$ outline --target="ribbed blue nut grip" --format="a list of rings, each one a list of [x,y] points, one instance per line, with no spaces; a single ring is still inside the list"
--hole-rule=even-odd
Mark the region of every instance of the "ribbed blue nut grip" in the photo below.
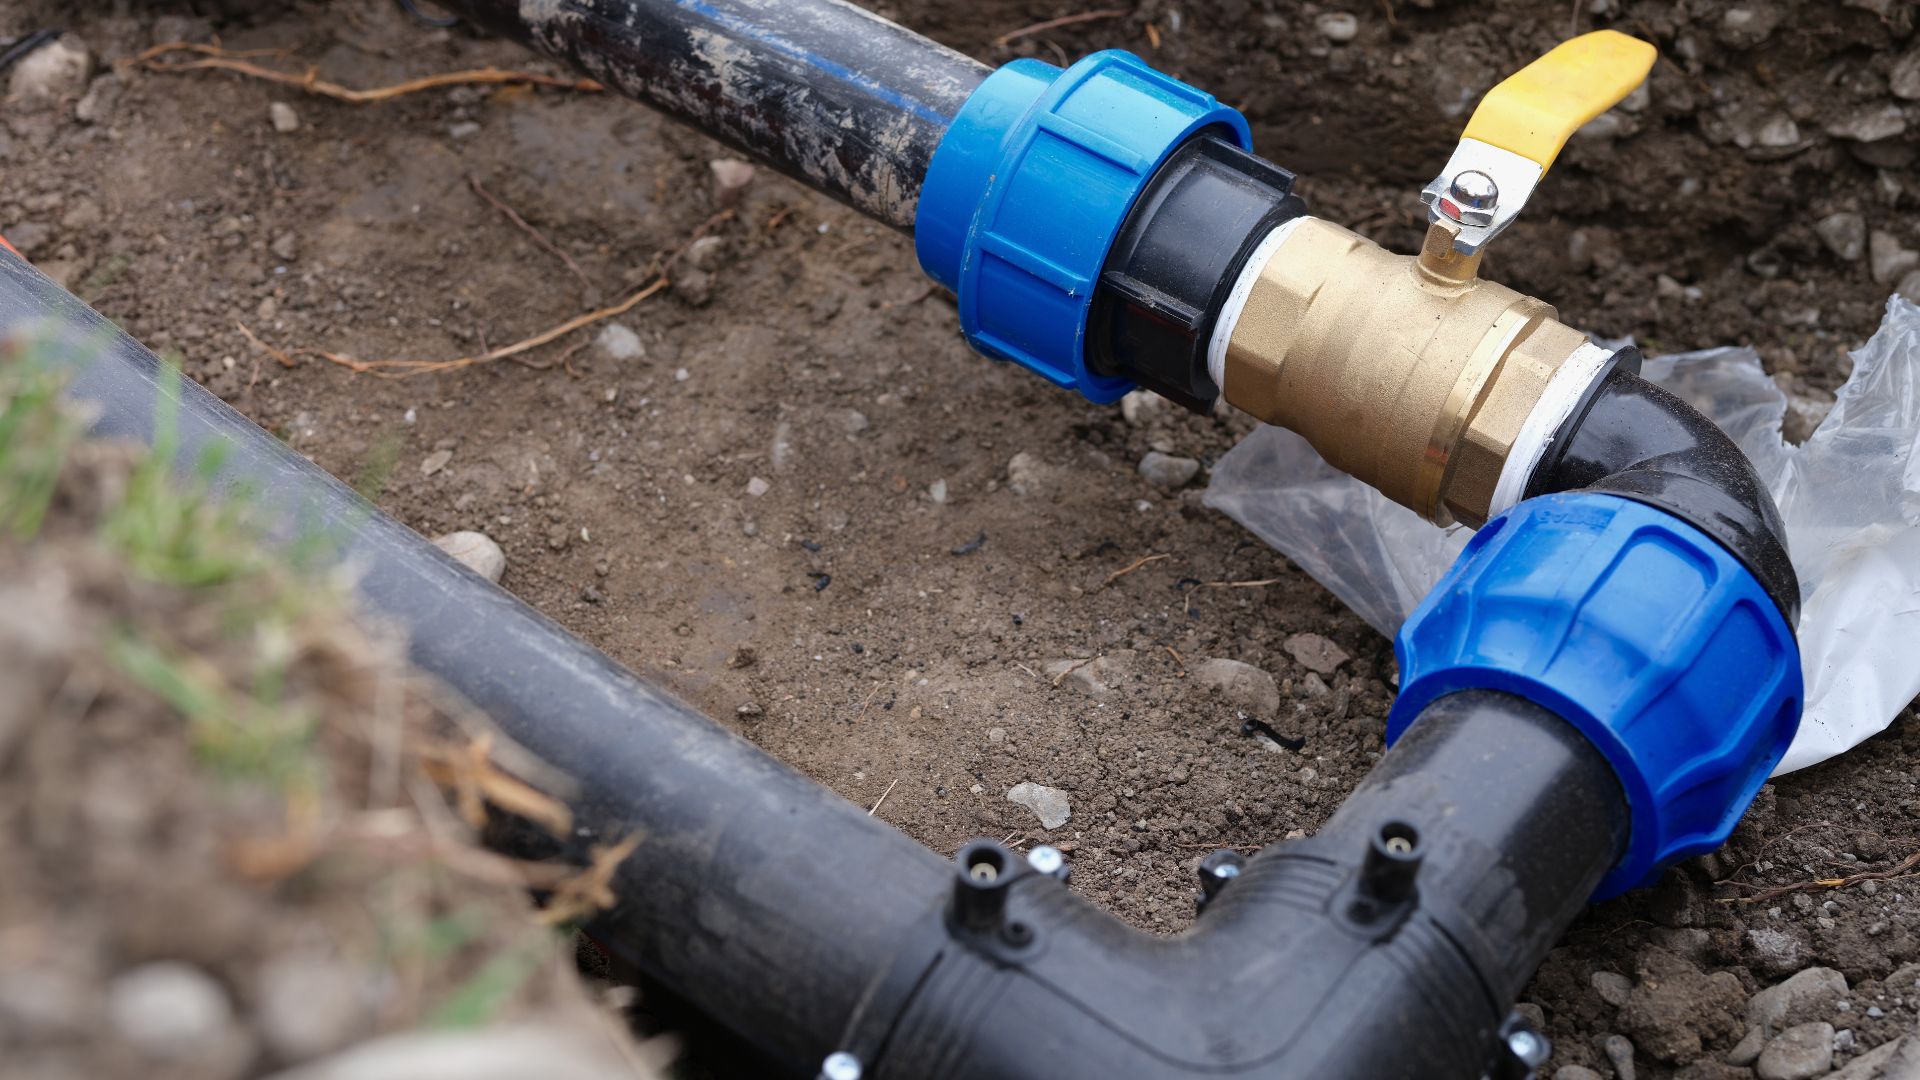
[[[1564,716],[1594,743],[1611,763],[1625,791],[1631,822],[1626,852],[1593,894],[1600,900],[1650,882],[1666,865],[1721,845],[1785,751],[1798,726],[1804,685],[1794,633],[1763,587],[1737,559],[1704,533],[1657,508],[1611,495],[1575,493],[1526,500],[1484,526],[1402,628],[1395,642],[1403,686],[1388,720],[1388,740],[1395,740],[1429,703],[1456,690],[1493,689],[1523,696]]]
[[[966,102],[932,157],[915,218],[916,251],[924,271],[957,294],[961,327],[972,345],[984,354],[1018,363],[1101,404],[1115,401],[1133,387],[1130,381],[1090,372],[1082,347],[1093,292],[1112,242],[1137,198],[1161,163],[1186,139],[1210,126],[1250,149],[1251,137],[1245,117],[1206,94],[1147,66],[1130,52],[1111,50],[1093,54],[1064,70],[1027,58],[995,70]]]

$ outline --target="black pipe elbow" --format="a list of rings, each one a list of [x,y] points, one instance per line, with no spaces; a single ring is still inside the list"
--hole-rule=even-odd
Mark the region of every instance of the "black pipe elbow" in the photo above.
[[[1210,896],[1192,930],[1172,937],[1146,935],[1125,926],[991,840],[962,848],[948,900],[872,985],[840,1045],[864,1063],[872,1080],[1079,1080],[1315,1077],[1319,1080],[1465,1080],[1528,1075],[1544,1056],[1545,1040],[1510,1028],[1512,1000],[1623,850],[1628,830],[1625,795],[1606,759],[1578,730],[1550,710],[1504,692],[1475,690],[1437,698],[1316,836],[1271,845],[1208,888]]]
[[[1640,377],[1640,352],[1629,347],[1616,353],[1585,399],[1569,414],[1531,475],[1525,497],[1582,489],[1613,494],[1661,508],[1708,534],[1738,558],[1772,598],[1791,627],[1797,624],[1801,589],[1789,555],[1783,523],[1776,504],[1748,458],[1724,431],[1676,395]]]

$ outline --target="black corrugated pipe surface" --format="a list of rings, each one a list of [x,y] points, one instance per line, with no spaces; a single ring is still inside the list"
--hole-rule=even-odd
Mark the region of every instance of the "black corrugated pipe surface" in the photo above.
[[[619,91],[642,100],[897,228],[911,230],[927,165],[954,115],[989,72],[987,67],[843,0],[446,0],[440,5],[480,25],[565,60]]]
[[[1506,693],[1465,692],[1438,699],[1314,838],[1270,846],[1218,885],[1192,931],[1168,939],[1131,930],[992,841],[974,842],[951,864],[692,712],[457,563],[190,382],[178,406],[183,469],[216,444],[227,452],[218,494],[245,497],[286,542],[316,528],[337,534],[366,602],[410,631],[412,659],[491,714],[508,736],[575,779],[576,849],[638,829],[645,838],[614,882],[620,904],[594,927],[603,940],[805,1077],[834,1049],[857,1053],[871,1078],[1291,1077],[1444,1080],[1518,1076],[1498,1054],[1530,1037],[1500,1037],[1511,1000],[1621,851],[1627,827],[1622,793],[1605,758],[1558,715]],[[161,381],[156,357],[15,257],[0,252],[0,336],[17,339],[34,322],[61,344],[48,352],[71,372],[70,396],[92,404],[99,433],[149,441]]]

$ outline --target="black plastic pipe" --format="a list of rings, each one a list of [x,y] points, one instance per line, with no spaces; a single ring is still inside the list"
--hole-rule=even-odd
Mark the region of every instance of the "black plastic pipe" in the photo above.
[[[441,7],[565,61],[618,91],[650,104],[897,228],[911,231],[925,170],[949,123],[990,70],[971,59],[842,0],[442,0]]]
[[[1631,347],[1617,352],[1585,398],[1564,421],[1529,480],[1525,497],[1582,489],[1609,493],[1653,505],[1694,525],[1739,558],[1772,598],[1791,627],[1797,625],[1801,596],[1778,508],[1752,463],[1725,432],[1678,396],[1639,377],[1640,353]]]
[[[572,802],[581,827],[571,855],[639,828],[645,837],[613,885],[621,903],[596,929],[599,935],[699,1006],[781,1058],[817,1063],[852,1012],[869,979],[915,931],[920,912],[948,881],[944,860],[639,679],[522,602],[472,573],[190,380],[164,378],[156,356],[15,256],[0,248],[0,338],[44,337],[53,344],[36,351],[70,370],[69,396],[92,407],[97,434],[151,443],[163,385],[178,385],[179,462],[185,473],[213,446],[226,455],[216,495],[242,499],[276,539],[290,543],[318,532],[336,541],[338,557],[356,568],[362,601],[406,630],[411,660],[492,717],[505,734],[577,781]]]
[[[1608,763],[1570,726],[1539,706],[1498,692],[1466,692],[1437,700],[1316,837],[1267,848],[1213,896],[1194,930],[1169,939],[1132,931],[990,840],[973,843],[951,864],[694,713],[457,563],[194,384],[183,384],[176,409],[183,471],[217,445],[226,455],[215,495],[246,500],[279,541],[307,548],[314,529],[334,535],[364,601],[408,631],[412,659],[490,714],[506,735],[569,776],[578,831],[565,846],[570,857],[639,829],[643,840],[613,882],[620,903],[596,924],[596,935],[719,1020],[807,1077],[828,1052],[847,1048],[867,1062],[869,1078],[1239,1076],[1468,1079],[1525,1072],[1503,1067],[1507,1005],[1620,851],[1627,826],[1622,796]],[[91,404],[98,434],[150,441],[166,380],[155,356],[17,258],[0,251],[0,337],[53,341],[41,354],[69,371],[69,396]],[[537,838],[514,853],[547,855],[553,843],[518,828],[504,835]]]

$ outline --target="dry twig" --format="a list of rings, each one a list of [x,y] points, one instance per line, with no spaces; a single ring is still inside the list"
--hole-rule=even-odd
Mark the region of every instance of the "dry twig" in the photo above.
[[[572,816],[565,804],[496,768],[491,761],[491,736],[483,735],[464,748],[427,744],[418,750],[422,771],[435,782],[454,790],[459,809],[470,825],[478,830],[485,822],[485,803],[542,825],[556,837],[566,837],[572,830]]]
[[[1051,685],[1058,687],[1070,675],[1076,671],[1098,660],[1102,659],[1104,654],[1093,657],[1081,659],[1060,671],[1053,679]]]
[[[868,811],[868,816],[874,816],[877,811],[885,801],[900,779],[896,777],[888,786]]]
[[[1726,898],[1720,902],[1758,903],[1784,895],[1821,888],[1834,889],[1843,888],[1866,881],[1888,880],[1910,876],[1908,872],[1920,865],[1920,851],[1916,851],[1888,870],[1866,871],[1842,877],[1814,879],[1766,889],[1747,897]]]
[[[1005,47],[1017,40],[1053,29],[1095,21],[1126,17],[1130,12],[1124,9],[1101,9],[1047,20],[1007,32],[994,40],[996,46]]]
[[[1102,587],[1110,586],[1117,580],[1151,563],[1169,558],[1171,553],[1157,553],[1140,558],[1120,569],[1109,574],[1103,583]]]
[[[587,292],[591,293],[594,287],[583,270],[571,256],[553,243],[511,207],[488,191],[475,174],[468,174],[468,181],[475,193],[499,211],[511,222],[527,234],[537,246],[559,258]]]
[[[540,914],[541,920],[549,925],[558,925],[578,920],[612,907],[618,900],[610,885],[618,868],[640,843],[643,834],[634,832],[616,844],[595,846],[592,850],[590,864],[577,875],[561,884]]]
[[[1223,581],[1202,583],[1205,588],[1256,588],[1267,587],[1282,583],[1285,579],[1277,578],[1242,581]]]
[[[470,69],[422,77],[383,87],[355,89],[318,78],[318,68],[310,67],[303,73],[281,71],[252,63],[242,57],[285,54],[278,51],[231,52],[218,46],[184,42],[172,42],[153,46],[126,62],[147,70],[172,73],[200,70],[220,70],[295,88],[332,99],[355,104],[377,103],[413,93],[457,85],[517,84],[547,86],[586,92],[601,92],[605,86],[593,80],[566,78],[493,68]],[[180,52],[199,54],[200,59],[184,61],[163,61],[159,57]]]
[[[317,356],[355,372],[389,378],[402,378],[458,369],[510,358],[547,344],[586,326],[623,314],[666,287],[670,283],[662,276],[617,304],[589,312],[521,341],[475,355],[443,360],[416,360],[396,359],[362,360],[348,355],[310,347],[297,348],[286,353],[266,347],[277,356]]]

